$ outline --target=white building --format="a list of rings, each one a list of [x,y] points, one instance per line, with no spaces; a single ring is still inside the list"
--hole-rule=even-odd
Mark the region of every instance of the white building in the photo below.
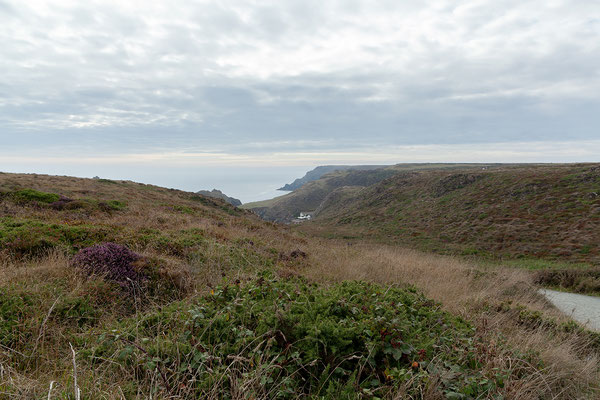
[[[300,212],[300,214],[298,218],[300,220],[310,220],[312,216],[308,213]]]

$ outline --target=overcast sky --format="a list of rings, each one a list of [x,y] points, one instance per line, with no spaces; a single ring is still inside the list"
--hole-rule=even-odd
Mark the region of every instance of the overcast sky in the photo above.
[[[600,153],[600,0],[506,0],[362,1],[358,0],[188,1],[76,1],[0,0],[0,171],[24,165],[110,165],[125,164],[173,167],[218,165],[239,166],[253,165],[302,166],[335,163],[430,161],[597,161]]]

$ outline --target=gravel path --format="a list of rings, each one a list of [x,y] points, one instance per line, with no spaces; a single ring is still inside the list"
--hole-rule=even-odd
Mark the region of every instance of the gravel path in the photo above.
[[[600,331],[600,298],[578,294],[568,293],[544,289],[540,289],[540,293],[543,295],[562,312],[570,316],[575,320],[583,324],[586,324],[589,329]]]

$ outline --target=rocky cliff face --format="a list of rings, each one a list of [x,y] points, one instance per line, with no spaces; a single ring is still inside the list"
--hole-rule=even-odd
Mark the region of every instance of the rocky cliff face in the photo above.
[[[215,189],[211,190],[213,191],[203,190],[196,192],[198,194],[203,195],[208,197],[217,198],[224,200],[234,206],[238,207],[242,205],[242,202],[238,199],[225,195],[224,193],[219,190]]]
[[[386,167],[381,165],[360,165],[356,166],[342,165],[331,165],[327,166],[319,166],[312,170],[306,173],[304,177],[296,179],[295,181],[290,184],[287,184],[277,190],[288,191],[294,191],[298,189],[308,182],[314,181],[319,179],[325,175],[331,172],[337,171],[356,170],[367,170],[380,169]]]

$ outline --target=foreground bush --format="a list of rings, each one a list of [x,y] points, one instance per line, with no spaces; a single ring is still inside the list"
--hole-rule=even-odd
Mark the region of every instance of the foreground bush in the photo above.
[[[187,284],[185,274],[168,271],[160,260],[144,257],[132,251],[125,246],[114,243],[104,243],[83,249],[71,260],[72,265],[82,271],[87,277],[101,277],[110,282],[115,282],[129,293],[138,296],[151,297],[153,301],[164,302],[179,298],[185,294]]]
[[[73,258],[72,264],[82,270],[89,275],[99,275],[103,276],[107,279],[118,282],[125,285],[131,282],[141,282],[144,277],[140,272],[134,263],[140,259],[141,257],[124,246],[113,243],[105,243],[83,249]]]
[[[245,285],[235,284],[221,287],[192,305],[179,303],[168,308],[125,323],[111,334],[103,336],[99,345],[87,353],[93,364],[105,359],[107,368],[118,362],[120,371],[132,371],[131,394],[136,393],[151,382],[160,382],[165,395],[201,398],[256,398],[283,398],[316,397],[332,399],[386,397],[399,394],[414,395],[428,391],[451,398],[470,398],[492,396],[503,383],[502,371],[495,371],[486,377],[482,370],[472,328],[461,320],[441,311],[438,306],[415,291],[392,287],[386,288],[363,282],[347,282],[328,287],[322,287],[297,279],[286,281],[260,278]]]

